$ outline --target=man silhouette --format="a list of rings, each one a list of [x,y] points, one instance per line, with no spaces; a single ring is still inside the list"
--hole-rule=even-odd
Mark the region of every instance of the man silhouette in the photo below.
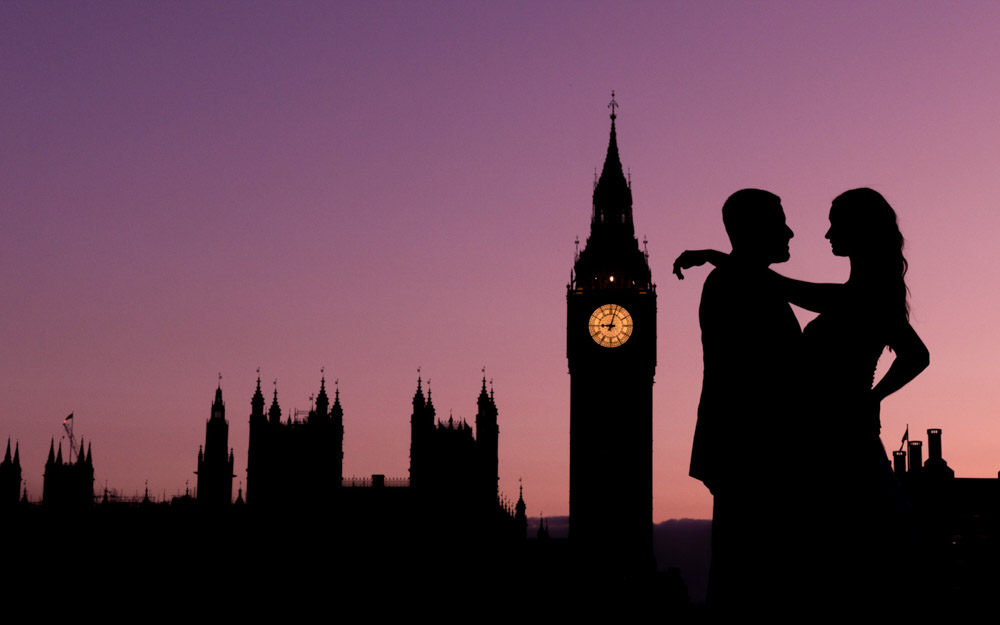
[[[705,279],[699,311],[704,356],[704,374],[689,474],[704,483],[714,495],[712,547],[708,603],[713,610],[741,610],[774,606],[787,600],[792,534],[795,518],[789,518],[797,490],[791,462],[793,395],[801,329],[788,303],[776,290],[777,283],[767,272],[769,265],[789,260],[789,241],[792,237],[778,196],[759,189],[743,189],[728,197],[722,209],[723,221],[732,245],[732,254]],[[675,272],[706,261],[699,253],[684,253],[675,264]]]

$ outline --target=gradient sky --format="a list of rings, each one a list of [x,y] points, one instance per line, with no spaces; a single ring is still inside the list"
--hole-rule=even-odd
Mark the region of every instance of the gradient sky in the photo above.
[[[494,382],[500,417],[500,487],[514,499],[522,476],[530,516],[568,513],[569,383],[565,353],[566,290],[576,237],[588,234],[593,177],[607,149],[610,90],[617,93],[619,148],[632,177],[636,234],[647,237],[659,306],[658,366],[654,394],[654,518],[711,517],[711,496],[686,474],[702,374],[697,306],[704,270],[679,283],[670,273],[672,259],[685,248],[727,247],[719,210],[731,191],[752,185],[779,193],[795,236],[786,274],[816,281],[844,281],[849,269],[824,240],[830,200],[845,189],[871,185],[895,206],[908,247],[914,325],[932,352],[930,369],[883,405],[884,441],[895,448],[907,423],[916,439],[929,427],[942,427],[945,457],[961,477],[996,477],[1000,461],[997,379],[1000,192],[999,4],[992,2],[794,2],[504,2],[2,2],[0,19],[0,435],[18,440],[29,496],[40,499],[44,457],[66,414],[75,412],[76,434],[92,442],[99,489],[174,495],[191,479],[220,370],[239,482],[244,482],[250,402],[259,365],[267,395],[277,377],[281,407],[307,409],[325,366],[328,382],[338,378],[345,415],[345,475],[407,475],[410,414],[418,365],[430,382],[439,416],[473,419],[483,365]],[[801,440],[802,466],[836,452],[839,424],[831,422],[826,440]]]

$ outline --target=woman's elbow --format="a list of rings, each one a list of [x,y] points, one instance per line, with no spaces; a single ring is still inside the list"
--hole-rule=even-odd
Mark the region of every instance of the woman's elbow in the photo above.
[[[925,346],[921,344],[918,349],[913,353],[911,357],[914,369],[921,372],[929,366],[929,352]]]

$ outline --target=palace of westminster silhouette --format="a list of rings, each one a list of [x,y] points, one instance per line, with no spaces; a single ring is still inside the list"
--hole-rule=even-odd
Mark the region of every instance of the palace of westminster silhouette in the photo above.
[[[353,531],[371,526],[379,515],[403,519],[406,526],[426,529],[431,522],[464,528],[460,534],[524,540],[528,528],[522,487],[516,504],[507,502],[498,492],[498,410],[485,376],[478,396],[475,423],[437,421],[432,400],[419,375],[412,403],[409,478],[352,479],[343,477],[344,412],[337,388],[331,401],[324,376],[312,408],[303,419],[299,414],[282,417],[276,389],[268,407],[259,380],[251,399],[246,485],[233,500],[234,450],[228,448],[228,424],[220,380],[206,426],[205,444],[197,453],[197,490],[172,501],[172,507],[279,518],[289,510],[323,513]],[[602,173],[594,188],[591,229],[585,248],[577,253],[567,294],[567,353],[571,383],[570,537],[586,561],[623,571],[652,572],[652,389],[655,360],[655,294],[645,253],[640,250],[634,232],[631,190],[619,158],[615,124],[617,103],[612,97],[610,139]],[[85,454],[71,438],[70,461],[64,461],[62,443],[52,443],[44,475],[41,509],[68,511],[114,504],[114,498],[94,493],[94,460],[89,448]],[[27,504],[27,493],[21,491],[20,449],[15,443],[14,453],[0,465],[0,503],[6,511]],[[621,467],[633,477],[627,485],[610,483],[608,465]],[[609,428],[608,420],[628,420],[635,428]],[[608,492],[616,492],[616,504],[610,507],[605,500]],[[132,506],[153,505],[147,494]],[[612,394],[601,390],[611,386],[619,390]],[[542,523],[539,536],[547,535]]]

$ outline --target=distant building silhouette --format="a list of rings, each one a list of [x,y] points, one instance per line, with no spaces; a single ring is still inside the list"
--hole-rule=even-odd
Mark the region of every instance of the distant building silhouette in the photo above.
[[[197,500],[200,504],[214,506],[228,506],[232,501],[232,492],[234,457],[232,450],[228,448],[228,422],[225,418],[225,407],[222,397],[221,380],[212,405],[211,415],[206,424],[206,441],[203,449],[199,449],[197,471]]]
[[[316,400],[305,419],[291,413],[283,419],[276,391],[266,415],[259,377],[251,403],[250,434],[245,502],[248,510],[278,512],[306,508],[330,513],[339,525],[355,529],[391,518],[411,529],[449,522],[459,531],[481,536],[504,535],[526,536],[527,524],[523,494],[515,505],[501,499],[498,490],[498,413],[492,388],[488,390],[485,374],[478,397],[475,430],[466,421],[449,417],[447,422],[438,420],[429,389],[425,395],[421,376],[412,400],[409,479],[374,475],[369,478],[343,478],[344,414],[337,387],[331,406],[323,377]]]
[[[264,399],[258,377],[256,390],[251,401],[250,430],[247,473],[246,504],[251,507],[316,506],[328,505],[340,489],[343,477],[343,410],[340,403],[338,387],[332,407],[325,390],[325,375],[321,380],[321,386],[312,408],[304,420],[292,414],[283,422],[276,387],[268,413],[264,413]]]
[[[942,429],[927,429],[927,461],[922,461],[923,442],[904,439],[906,449],[893,452],[893,467],[911,509],[920,548],[920,557],[913,571],[906,571],[904,566],[897,567],[896,574],[905,574],[912,589],[911,596],[918,597],[931,609],[946,606],[970,606],[985,602],[992,608],[996,585],[1000,580],[996,565],[997,544],[1000,539],[1000,474],[995,478],[958,478],[942,456]]]
[[[19,454],[19,445],[16,443],[12,457],[10,437],[8,439],[4,458],[0,465],[0,508],[9,508],[17,505],[19,501],[22,476]]]
[[[410,483],[414,490],[441,497],[448,501],[468,499],[479,514],[490,514],[496,510],[498,493],[498,414],[492,390],[487,392],[485,375],[477,402],[476,433],[465,421],[457,422],[450,416],[447,423],[439,421],[435,423],[435,411],[429,390],[425,401],[420,377],[414,394],[411,421]]]
[[[83,454],[83,441],[81,440],[80,451],[75,462],[71,460],[64,463],[61,441],[56,454],[54,440],[50,443],[50,447],[43,478],[43,506],[55,508],[88,508],[92,506],[94,497],[94,470],[90,446],[87,444],[87,453]]]
[[[610,138],[604,167],[594,189],[590,234],[582,251],[577,254],[567,291],[567,355],[571,380],[570,423],[570,539],[585,562],[616,574],[647,573],[655,569],[652,551],[652,392],[656,360],[656,293],[645,252],[639,248],[634,229],[630,181],[624,175],[618,151],[614,111],[617,106],[612,93]]]

